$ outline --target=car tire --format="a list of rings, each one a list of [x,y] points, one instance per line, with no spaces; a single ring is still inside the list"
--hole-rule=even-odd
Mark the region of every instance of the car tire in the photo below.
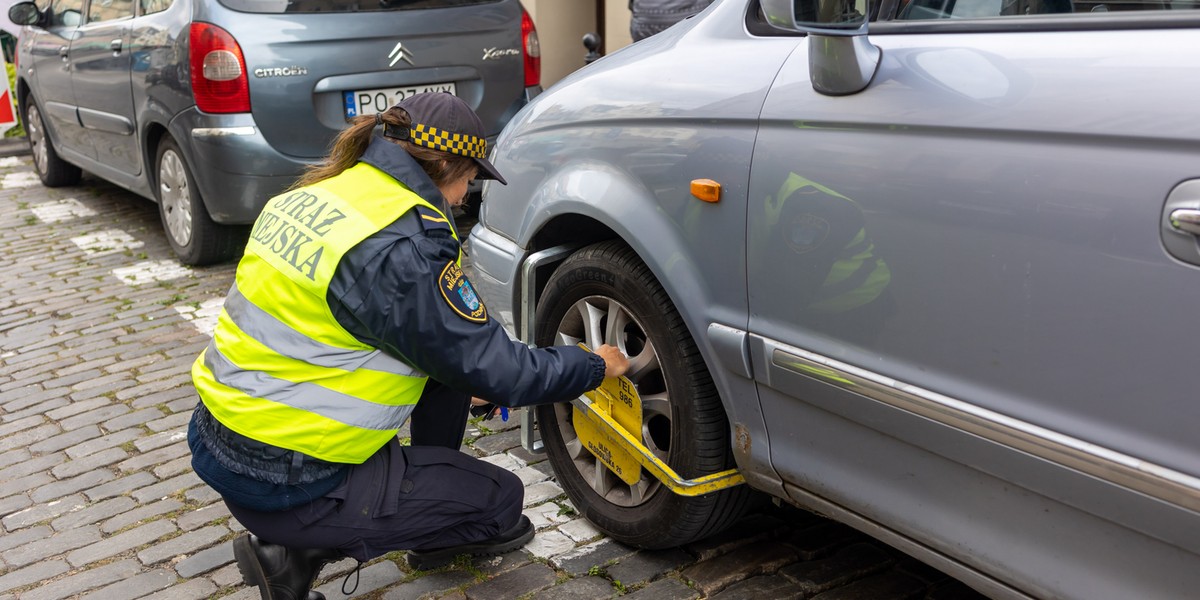
[[[32,96],[28,96],[26,100],[25,121],[26,133],[29,143],[35,169],[42,183],[47,187],[59,187],[76,185],[80,180],[82,173],[80,168],[61,159],[53,145],[45,126],[38,104]]]
[[[711,377],[695,343],[665,290],[631,249],[619,242],[603,242],[583,249],[567,258],[549,279],[535,315],[535,337],[539,346],[585,343],[594,348],[603,342],[620,347],[631,359],[629,375],[643,400],[642,442],[684,478],[693,478],[733,468],[728,420]],[[562,403],[537,407],[538,428],[558,480],[580,513],[606,534],[620,542],[646,549],[674,547],[714,534],[729,526],[750,509],[755,493],[744,484],[698,497],[679,496],[645,472],[635,485],[625,484],[583,448],[573,428],[571,403]]]
[[[169,243],[183,264],[198,266],[225,261],[237,255],[244,247],[248,228],[239,226],[224,226],[213,221],[207,211],[186,160],[177,143],[171,137],[165,137],[159,144],[155,164],[156,195],[162,222]]]

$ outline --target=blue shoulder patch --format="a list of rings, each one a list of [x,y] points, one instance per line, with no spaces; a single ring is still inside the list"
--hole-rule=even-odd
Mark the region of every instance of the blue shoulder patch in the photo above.
[[[469,321],[479,323],[484,323],[488,320],[486,308],[471,285],[465,274],[455,261],[450,261],[441,273],[438,284],[440,292],[447,303],[456,314]]]

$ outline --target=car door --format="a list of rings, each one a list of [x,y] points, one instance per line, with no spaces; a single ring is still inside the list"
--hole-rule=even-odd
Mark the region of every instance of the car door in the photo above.
[[[45,5],[39,3],[45,12],[44,27],[29,27],[22,35],[22,44],[26,45],[28,60],[20,65],[22,69],[28,69],[33,81],[33,97],[40,107],[43,121],[53,136],[56,150],[65,157],[74,158],[90,155],[90,146],[85,132],[79,122],[76,104],[71,85],[72,65],[69,56],[71,42],[78,33],[78,27],[82,20],[84,0],[53,0]]]
[[[124,174],[137,174],[141,169],[137,141],[131,81],[130,25],[134,17],[134,0],[92,0],[88,3],[85,23],[79,28],[70,46],[70,57],[73,93],[77,104],[80,123],[87,132],[98,164],[92,168],[103,170],[111,169]]]
[[[1195,236],[1172,225],[1195,214],[1200,195],[1200,125],[1194,106],[1200,91],[1198,16],[1192,3],[944,1],[885,3],[899,18],[874,24],[840,60],[880,52],[863,88],[821,93],[815,87],[849,78],[819,55],[834,36],[816,36],[789,58],[765,102],[752,165],[747,259],[752,353],[774,465],[797,500],[832,511],[886,538],[892,536],[1038,597],[1183,597],[1194,593],[1200,505],[1200,446],[1194,433],[1200,410],[1189,374],[1194,369],[1195,301],[1200,295]]]

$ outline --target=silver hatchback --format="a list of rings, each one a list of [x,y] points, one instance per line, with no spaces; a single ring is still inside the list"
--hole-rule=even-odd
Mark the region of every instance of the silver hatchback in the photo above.
[[[759,493],[803,506],[860,528],[997,598],[1194,599],[1200,586],[1200,396],[1193,382],[1200,293],[1200,8],[1195,1],[1070,0],[720,0],[699,16],[593,63],[554,86],[519,113],[500,136],[493,161],[509,184],[485,186],[483,210],[468,242],[480,292],[492,309],[532,343],[614,343],[627,350],[642,403],[627,432],[684,478],[700,478],[736,466],[749,485],[687,498],[644,470],[640,477],[608,468],[614,458],[595,450],[594,420],[568,403],[538,410],[537,429],[563,486],[580,512],[620,541],[647,547],[678,545],[725,528]]]
[[[18,42],[16,91],[39,175],[46,186],[74,185],[82,169],[158,202],[169,241],[183,262],[195,265],[225,260],[240,251],[246,230],[267,198],[290,184],[305,166],[322,158],[334,136],[352,116],[377,113],[407,95],[429,91],[450,91],[469,102],[493,136],[540,90],[540,54],[535,27],[517,0],[393,0],[363,4],[354,0],[47,0],[13,5],[9,18],[24,26]]]

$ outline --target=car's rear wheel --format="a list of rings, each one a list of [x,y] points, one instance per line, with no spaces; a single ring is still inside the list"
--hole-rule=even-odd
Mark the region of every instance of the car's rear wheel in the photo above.
[[[46,130],[38,105],[33,97],[29,96],[26,100],[25,127],[36,172],[44,185],[48,187],[58,187],[75,185],[80,181],[82,172],[80,168],[62,160],[55,149]]]
[[[536,314],[536,341],[541,345],[585,343],[593,349],[604,342],[621,348],[632,362],[628,375],[642,399],[642,443],[683,477],[694,478],[733,467],[728,422],[714,385],[696,345],[666,292],[632,250],[618,242],[606,242],[583,248],[562,263],[547,284]],[[540,433],[559,481],[579,511],[605,533],[621,542],[644,548],[668,548],[710,535],[727,527],[747,510],[752,494],[744,485],[698,497],[678,496],[643,470],[637,483],[627,484],[610,471],[583,446],[575,430],[571,404],[542,405],[536,410]]]
[[[224,226],[213,221],[207,211],[186,161],[176,142],[171,137],[164,137],[159,146],[156,159],[156,190],[161,218],[170,245],[183,263],[191,265],[203,265],[224,261],[236,255],[244,243],[246,227]]]

